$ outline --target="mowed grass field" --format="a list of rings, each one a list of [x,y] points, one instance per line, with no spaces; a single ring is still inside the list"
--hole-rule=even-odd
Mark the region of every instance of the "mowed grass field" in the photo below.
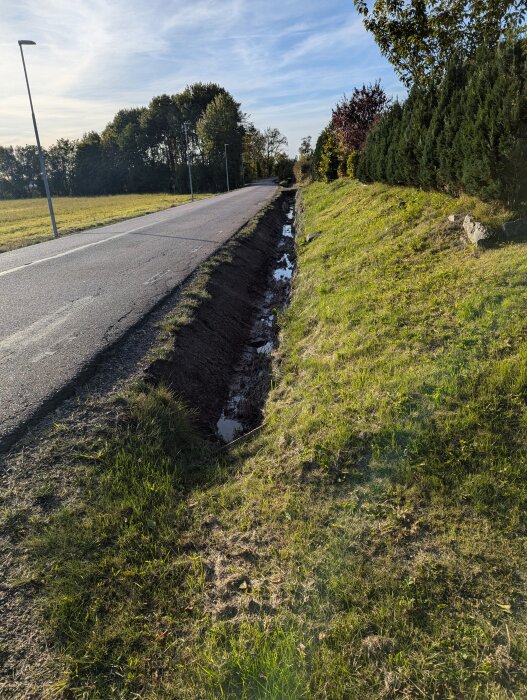
[[[151,194],[130,194],[92,197],[57,197],[53,200],[59,235],[63,235],[150,213],[189,202],[191,195]],[[36,199],[0,200],[0,253],[47,240],[53,237],[47,201],[44,197]],[[201,199],[211,195],[196,195],[196,199]]]
[[[59,512],[33,542],[33,555],[42,562],[39,583],[45,592],[48,633],[65,669],[57,688],[63,698],[227,699],[322,700],[527,698],[527,243],[516,241],[483,251],[461,243],[459,231],[447,223],[448,214],[469,210],[481,221],[500,223],[509,213],[476,200],[397,187],[342,180],[308,187],[302,195],[302,229],[298,241],[298,267],[291,306],[280,318],[282,341],[262,431],[229,450],[219,451],[194,433],[187,409],[168,391],[141,385],[129,395],[126,421],[69,449],[88,479],[82,502]],[[175,330],[187,321],[193,291],[172,323]],[[309,245],[302,234],[321,233]]]

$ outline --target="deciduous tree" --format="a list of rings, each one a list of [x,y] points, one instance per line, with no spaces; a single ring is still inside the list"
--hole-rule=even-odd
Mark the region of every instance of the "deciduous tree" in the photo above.
[[[311,136],[302,138],[299,150],[299,156],[293,167],[293,171],[295,179],[298,183],[307,182],[313,177],[313,160],[314,152],[311,144],[312,140]]]
[[[496,46],[507,31],[516,30],[524,25],[527,8],[524,0],[376,0],[369,6],[367,0],[354,0],[355,7],[364,17],[364,24],[373,35],[382,52],[394,66],[403,81],[408,85],[427,78],[433,71],[445,69],[453,53],[471,55],[482,45],[489,47]]]
[[[256,128],[255,125],[249,122],[244,124],[243,149],[244,173],[245,180],[248,181],[262,177],[264,173],[265,161],[265,138],[261,131]]]
[[[73,194],[74,177],[75,169],[75,157],[77,142],[67,139],[59,139],[56,144],[52,146],[47,150],[46,163],[50,186],[53,195],[66,196]]]
[[[355,88],[350,98],[344,97],[333,111],[331,124],[334,132],[339,141],[342,148],[346,153],[362,150],[369,131],[376,122],[388,103],[388,99],[379,81],[370,86],[363,85],[361,89]]]
[[[264,148],[266,173],[269,178],[272,175],[278,156],[284,152],[284,147],[287,146],[288,142],[287,138],[276,128],[269,127],[263,132],[264,140]]]
[[[225,172],[225,145],[227,144],[227,154],[230,186],[236,186],[240,183],[241,169],[242,137],[243,137],[242,117],[239,104],[229,94],[219,94],[209,104],[197,125],[197,135],[201,150],[218,189],[225,190],[227,185],[226,178],[221,174]]]

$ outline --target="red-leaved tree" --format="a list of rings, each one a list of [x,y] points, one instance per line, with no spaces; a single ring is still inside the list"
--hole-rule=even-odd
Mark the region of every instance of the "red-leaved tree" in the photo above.
[[[364,85],[361,89],[355,88],[350,98],[344,97],[332,112],[332,128],[338,139],[342,148],[348,153],[361,150],[364,145],[369,131],[376,122],[389,102],[387,97],[378,80],[374,85]]]

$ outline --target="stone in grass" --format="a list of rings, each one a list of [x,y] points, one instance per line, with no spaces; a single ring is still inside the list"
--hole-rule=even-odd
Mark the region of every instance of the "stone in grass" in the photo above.
[[[464,219],[463,223],[463,227],[466,235],[469,240],[476,245],[491,238],[492,236],[490,229],[480,222],[477,222],[472,216],[467,214]]]
[[[320,232],[314,232],[316,233],[311,233],[306,235],[305,238],[306,243],[309,243],[318,238],[322,236],[322,233]]]
[[[464,218],[465,215],[461,213],[456,213],[448,216],[448,221],[451,223],[458,224],[462,222]]]

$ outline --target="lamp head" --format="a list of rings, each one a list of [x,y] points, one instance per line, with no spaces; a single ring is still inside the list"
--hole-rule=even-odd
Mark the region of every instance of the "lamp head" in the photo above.
[[[31,40],[18,40],[18,43],[20,46],[25,45],[36,45],[36,42]]]

